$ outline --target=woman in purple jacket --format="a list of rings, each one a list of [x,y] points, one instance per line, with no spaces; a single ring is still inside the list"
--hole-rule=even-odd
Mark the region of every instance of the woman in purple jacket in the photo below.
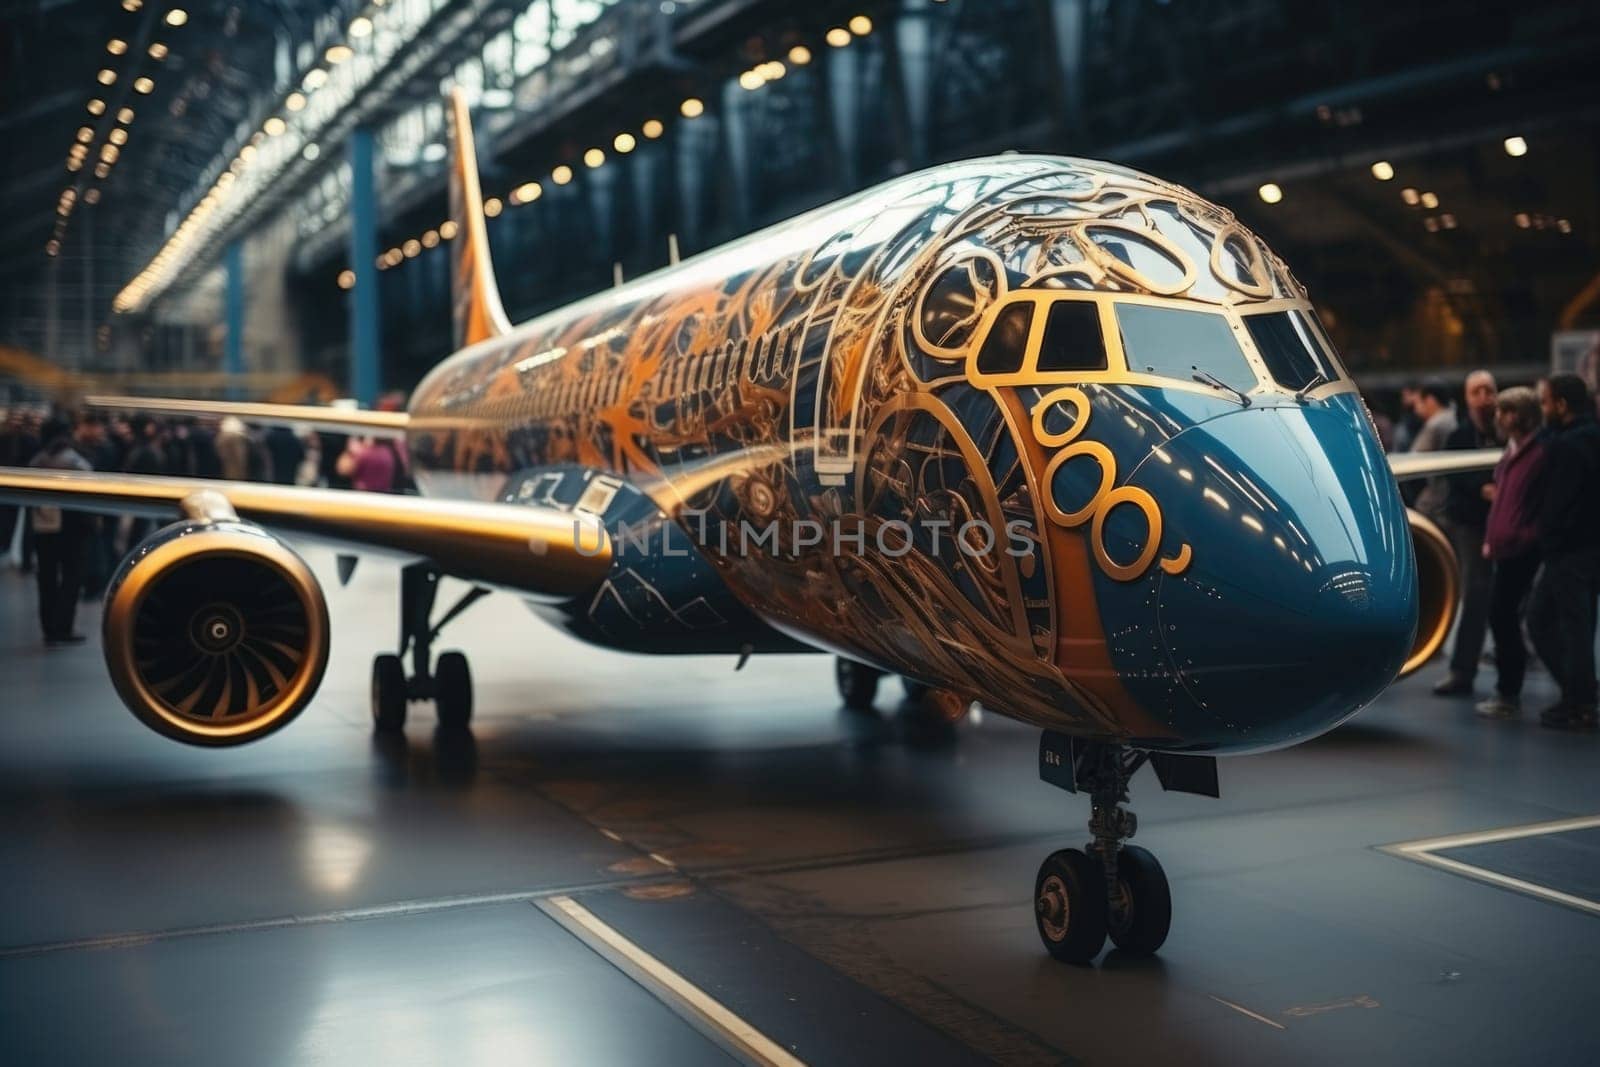
[[[1527,652],[1522,632],[1523,607],[1540,563],[1537,524],[1539,482],[1544,462],[1544,442],[1538,431],[1542,421],[1539,403],[1534,390],[1520,387],[1503,390],[1497,399],[1496,426],[1507,443],[1491,484],[1483,490],[1490,500],[1483,552],[1493,565],[1489,612],[1489,621],[1495,642],[1498,679],[1496,696],[1477,705],[1478,714],[1492,718],[1508,718],[1520,713],[1520,693],[1527,667]]]

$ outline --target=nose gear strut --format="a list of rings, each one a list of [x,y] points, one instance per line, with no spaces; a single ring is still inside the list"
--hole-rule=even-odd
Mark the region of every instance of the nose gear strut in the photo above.
[[[1046,858],[1037,875],[1035,889],[1035,923],[1045,947],[1056,959],[1085,964],[1099,954],[1107,937],[1123,952],[1151,955],[1162,946],[1170,929],[1171,895],[1164,871],[1149,850],[1125,843],[1137,832],[1137,817],[1125,808],[1130,778],[1149,761],[1165,789],[1217,796],[1214,758],[1138,751],[1119,744],[1084,741],[1047,730],[1041,739],[1039,771],[1044,781],[1072,792],[1088,792],[1092,809],[1088,823],[1091,839],[1084,849],[1063,849]]]

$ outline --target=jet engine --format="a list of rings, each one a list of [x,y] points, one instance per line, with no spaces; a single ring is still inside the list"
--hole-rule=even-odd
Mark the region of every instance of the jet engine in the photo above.
[[[121,565],[107,590],[103,625],[104,649],[110,676],[122,700],[145,725],[169,738],[200,746],[233,746],[256,740],[289,723],[305,708],[320,684],[329,656],[329,625],[325,598],[311,570],[289,546],[257,527],[239,520],[184,520],[159,530],[136,548]]]
[[[1448,538],[1434,522],[1413,509],[1407,511],[1416,558],[1419,593],[1419,618],[1417,634],[1411,651],[1400,671],[1399,677],[1407,676],[1426,663],[1438,650],[1446,638],[1454,621],[1460,594],[1460,573],[1456,554]]]

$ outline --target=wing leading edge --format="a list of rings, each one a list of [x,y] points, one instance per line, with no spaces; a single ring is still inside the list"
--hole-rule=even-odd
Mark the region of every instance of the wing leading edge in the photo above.
[[[103,411],[138,412],[168,416],[215,417],[235,417],[252,424],[300,427],[335,433],[403,439],[410,424],[409,415],[403,412],[387,412],[323,406],[122,396],[88,396],[83,402],[87,408]]]
[[[0,501],[176,520],[184,514],[184,502],[203,490],[220,494],[244,520],[340,547],[433,562],[443,573],[528,596],[560,600],[590,592],[603,580],[611,563],[611,545],[600,523],[592,517],[546,508],[336,490],[199,479],[0,467]]]
[[[1502,449],[1476,449],[1394,454],[1388,457],[1391,472],[1397,481],[1403,481],[1475,472],[1494,468],[1502,454]]]

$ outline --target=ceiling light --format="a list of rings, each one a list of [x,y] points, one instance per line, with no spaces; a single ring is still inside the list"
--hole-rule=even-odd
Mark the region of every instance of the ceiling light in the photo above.
[[[1416,206],[1420,200],[1419,192],[1413,187],[1406,187],[1401,190],[1401,198],[1407,205]]]
[[[744,90],[752,90],[759,89],[765,82],[765,78],[755,70],[746,70],[739,75],[738,83]]]
[[[139,10],[142,6],[142,0],[122,0],[122,6],[125,11],[134,12]]]
[[[1421,205],[1425,208],[1431,210],[1439,207],[1439,199],[1435,193],[1428,191],[1422,193],[1420,197]]]
[[[684,100],[680,106],[680,111],[683,116],[687,118],[696,118],[703,114],[704,110],[704,103],[698,98],[691,97]]]
[[[573,171],[569,166],[563,165],[559,165],[552,170],[551,177],[552,181],[559,185],[566,185],[573,179]]]
[[[403,243],[402,250],[403,255],[407,258],[414,258],[421,251],[421,246],[418,240],[413,238],[407,240]]]
[[[268,136],[277,136],[283,133],[286,129],[286,124],[282,118],[277,116],[271,116],[264,122],[263,129]]]
[[[130,107],[121,107],[117,114],[117,121],[125,125],[129,125],[133,120],[135,115],[134,110]]]
[[[663,135],[664,130],[664,126],[658,119],[649,119],[644,122],[641,128],[642,132],[647,139],[656,139]]]
[[[107,51],[113,55],[120,55],[127,51],[127,42],[119,38],[112,38],[107,45]]]
[[[872,20],[864,15],[858,15],[850,19],[848,26],[851,32],[858,36],[865,36],[871,33],[873,28]]]
[[[440,241],[440,236],[438,231],[434,229],[429,229],[421,235],[421,244],[426,249],[431,249],[437,246]]]
[[[301,153],[304,159],[309,161],[317,159],[320,154],[320,147],[315,142],[306,144]]]
[[[1513,157],[1521,157],[1527,153],[1528,148],[1526,140],[1520,136],[1513,136],[1505,139],[1503,145],[1506,155]]]
[[[349,269],[345,269],[340,272],[337,277],[337,283],[339,288],[343,290],[348,290],[354,287],[356,280],[355,273]]]
[[[510,195],[513,203],[518,204],[526,204],[538,200],[542,195],[542,186],[537,182],[527,182],[514,189]]]
[[[133,82],[133,89],[140,94],[149,94],[153,89],[154,85],[153,80],[148,77],[140,77]]]
[[[503,203],[499,198],[491,197],[483,204],[485,216],[491,218],[498,217],[502,212],[504,207]]]
[[[120,149],[116,145],[108,143],[102,146],[100,156],[102,160],[108,163],[115,163],[120,153]]]
[[[100,84],[109,86],[115,82],[117,77],[116,72],[108,68],[102,68],[97,75],[97,79]]]
[[[797,45],[790,49],[788,54],[790,62],[798,66],[802,66],[808,64],[811,60],[812,56],[810,50],[806,47],[802,45]]]
[[[353,39],[365,38],[372,33],[373,25],[369,18],[358,16],[350,22],[347,33],[349,37]]]
[[[76,172],[82,168],[82,161],[81,157],[70,157],[67,162],[67,168],[69,172]]]
[[[99,162],[94,169],[94,173],[97,178],[104,179],[110,174],[110,164],[103,162]]]
[[[238,159],[246,163],[250,162],[255,156],[257,152],[257,148],[252,144],[245,144],[240,149]]]
[[[176,27],[184,25],[188,18],[187,12],[181,8],[175,7],[166,14],[165,19],[166,24]]]
[[[324,84],[329,76],[327,70],[319,67],[307,72],[303,80],[303,87],[308,90],[315,90]]]
[[[458,231],[458,225],[453,219],[442,222],[439,227],[439,232],[441,239],[448,241],[454,239]]]
[[[148,49],[148,55],[152,58],[158,61],[162,60],[168,55],[169,51],[168,46],[162,42],[157,41],[152,43]]]
[[[1387,160],[1380,160],[1373,163],[1371,167],[1371,172],[1374,178],[1380,181],[1388,181],[1393,179],[1394,175],[1394,168]]]
[[[286,109],[292,112],[297,112],[304,108],[306,104],[306,97],[302,94],[298,92],[292,92],[285,99],[285,105]]]
[[[849,31],[841,27],[833,27],[826,32],[825,39],[830,46],[841,48],[850,44],[851,38]]]
[[[87,144],[94,139],[94,131],[92,127],[88,126],[83,126],[77,131],[76,138],[78,142]]]
[[[92,187],[85,192],[84,201],[88,204],[93,205],[99,202],[101,195],[101,190],[97,187]]]
[[[758,69],[768,81],[774,81],[783,78],[787,72],[786,68],[782,62],[777,60],[772,60],[761,65]]]
[[[90,114],[97,116],[103,114],[106,108],[105,102],[100,99],[91,99],[87,104],[87,109]]]
[[[635,148],[637,143],[632,134],[625,132],[618,134],[615,138],[613,144],[616,151],[621,154],[626,154],[630,152]]]
[[[1258,193],[1261,200],[1268,204],[1277,204],[1283,199],[1283,193],[1280,187],[1275,183],[1269,182],[1259,186]]]
[[[126,130],[121,128],[114,128],[108,135],[108,139],[111,144],[120,146],[126,143],[128,138],[128,134]]]
[[[325,50],[325,59],[331,64],[337,64],[349,59],[353,54],[353,50],[346,44],[336,44]]]
[[[590,148],[585,153],[583,159],[585,164],[592,169],[601,167],[605,161],[605,154],[600,148]]]

